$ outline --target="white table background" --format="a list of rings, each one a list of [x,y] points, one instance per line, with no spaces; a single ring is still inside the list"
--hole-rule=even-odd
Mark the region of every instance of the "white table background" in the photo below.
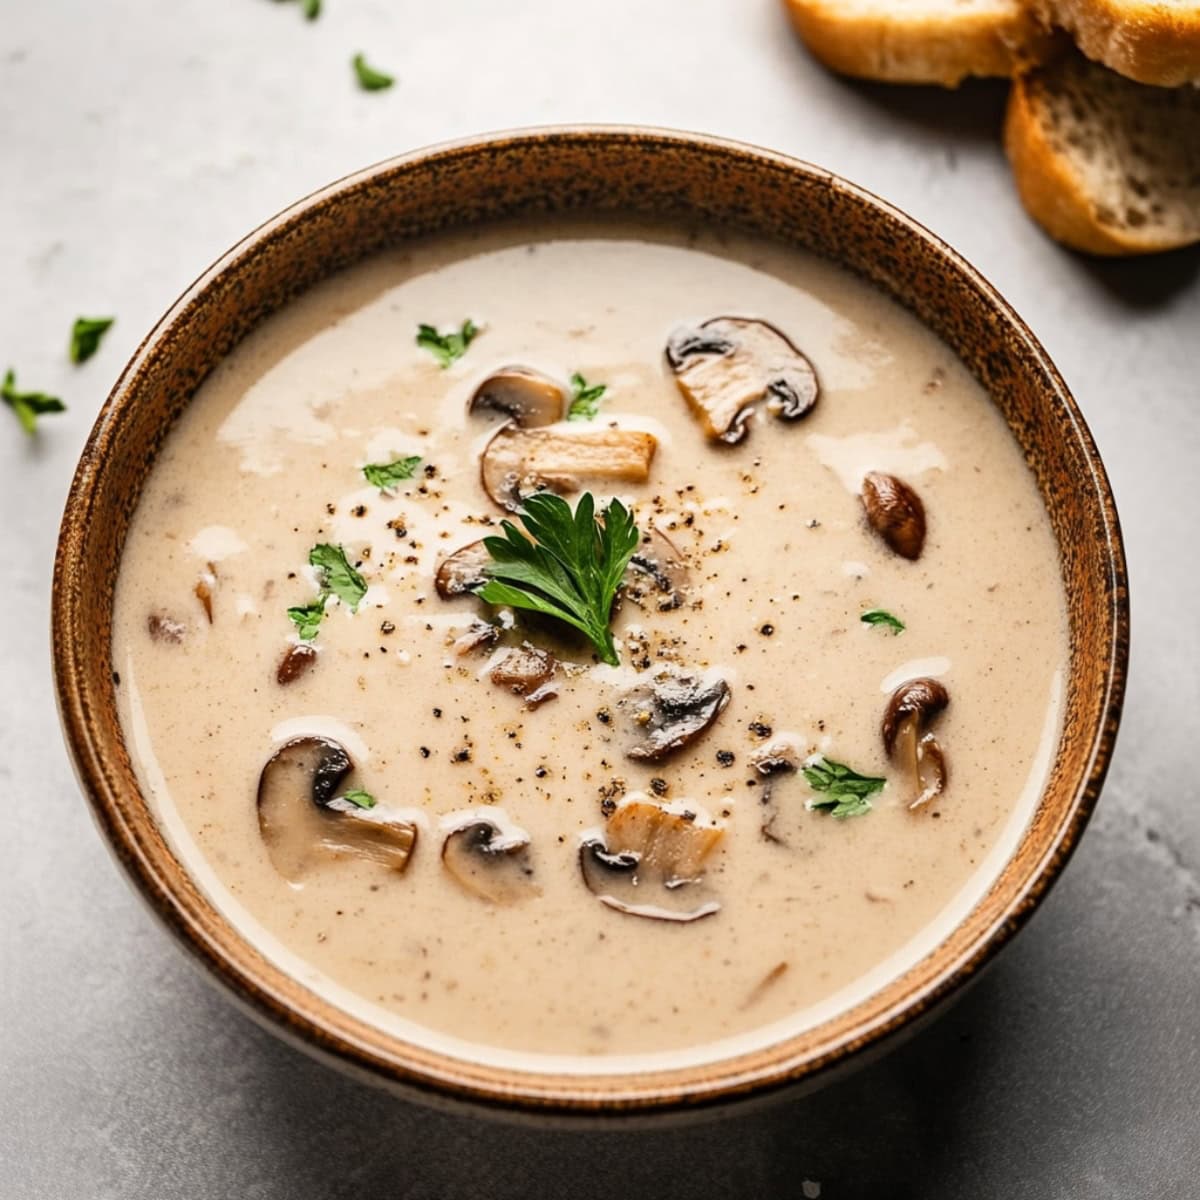
[[[1022,216],[998,142],[1004,87],[985,83],[956,94],[853,84],[824,74],[794,41],[774,0],[456,0],[326,0],[322,20],[305,23],[297,5],[255,0],[0,0],[0,369],[13,365],[23,386],[60,393],[71,407],[33,443],[0,411],[3,596],[0,620],[0,1196],[4,1200],[412,1198],[592,1197],[1001,1197],[1186,1197],[1200,1194],[1200,1020],[1200,498],[1200,254],[1104,265],[1059,250]],[[58,519],[74,463],[103,397],[138,341],[186,284],[240,236],[295,198],[360,166],[427,143],[501,127],[572,121],[636,122],[702,130],[766,144],[841,172],[911,212],[979,265],[1042,337],[1076,394],[1106,459],[1124,522],[1133,581],[1135,651],[1122,737],[1101,807],[1077,856],[1036,921],[960,1005],[902,1049],[813,1097],[689,1129],[645,1133],[514,1130],[416,1108],[336,1075],[257,1029],[199,978],[123,882],[93,828],[60,743],[50,679],[47,633],[50,575]],[[78,369],[65,362],[72,318],[111,313],[119,319],[96,358]],[[355,87],[348,62],[357,50],[399,79],[392,91],[368,95]]]

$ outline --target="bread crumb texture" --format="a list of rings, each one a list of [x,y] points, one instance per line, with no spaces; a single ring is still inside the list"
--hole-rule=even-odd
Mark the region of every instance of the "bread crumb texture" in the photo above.
[[[1200,89],[1151,87],[1135,83],[1072,52],[1015,82],[1006,115],[1005,142],[1021,199],[1029,213],[1055,238],[1074,248],[1095,254],[1118,255],[1168,250],[1200,241]]]

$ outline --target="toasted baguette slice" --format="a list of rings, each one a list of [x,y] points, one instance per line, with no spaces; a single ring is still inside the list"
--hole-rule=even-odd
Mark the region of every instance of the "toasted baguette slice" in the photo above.
[[[1005,145],[1024,207],[1053,237],[1074,248],[1099,255],[1122,255],[1164,251],[1200,241],[1200,88],[1166,89],[1137,84],[1072,52],[1014,82],[1005,121]]]
[[[1057,24],[1070,32],[1084,54],[1122,74],[1143,83],[1168,86],[1200,82],[1200,2],[1196,0],[1035,0],[1035,5],[1046,24]]]
[[[1024,0],[783,0],[796,31],[814,55],[836,72],[886,82],[956,86],[967,76],[1010,76],[1042,60],[1050,43],[1046,28]]]

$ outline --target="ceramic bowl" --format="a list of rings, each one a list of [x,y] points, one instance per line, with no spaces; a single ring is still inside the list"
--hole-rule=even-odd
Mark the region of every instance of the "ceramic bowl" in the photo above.
[[[917,1021],[965,985],[1021,928],[1066,864],[1096,802],[1115,739],[1126,671],[1128,624],[1125,562],[1113,499],[1097,451],[1072,398],[1042,347],[1002,297],[965,261],[905,214],[829,172],[767,151],[700,136],[627,128],[572,128],[509,133],[417,152],[367,169],[312,195],[263,225],[213,265],[172,307],[135,354],[106,403],[84,450],[67,503],[57,555],[53,596],[54,667],[65,737],[101,830],[127,874],[182,945],[254,1015],[301,1045],[398,1087],[514,1110],[614,1114],[704,1106],[802,1082],[811,1083]],[[404,239],[516,216],[586,212],[727,225],[816,252],[860,275],[916,314],[969,366],[1005,417],[1036,479],[1058,542],[1071,623],[1064,726],[1050,780],[1018,848],[981,901],[938,947],[871,997],[814,1028],[735,1058],[686,1068],[586,1076],[513,1071],[455,1059],[383,1032],[337,1009],[263,957],[202,894],[165,842],[136,780],[116,709],[111,642],[114,585],[129,524],[148,473],[175,420],[213,368],[261,321],[327,275]]]

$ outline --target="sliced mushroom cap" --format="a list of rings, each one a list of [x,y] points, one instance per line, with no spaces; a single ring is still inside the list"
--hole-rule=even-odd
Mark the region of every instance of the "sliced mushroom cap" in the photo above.
[[[562,419],[566,405],[566,393],[559,383],[539,371],[521,366],[508,366],[492,374],[477,388],[468,405],[468,411],[472,414],[487,411],[498,413],[510,419],[520,428],[527,429],[550,425]]]
[[[658,672],[653,679],[630,690],[618,702],[633,724],[636,739],[626,749],[627,756],[636,760],[657,762],[696,740],[710,728],[729,701],[731,691],[726,681],[719,676],[701,675],[668,667]]]
[[[213,623],[214,615],[213,604],[214,596],[218,586],[218,580],[216,568],[214,563],[208,562],[205,569],[200,575],[194,589],[194,593],[201,604],[209,624]]]
[[[949,703],[948,692],[940,682],[931,678],[919,678],[902,683],[893,693],[884,714],[881,731],[885,749],[889,757],[907,770],[912,781],[913,796],[909,808],[918,808],[943,791],[948,779],[948,769],[943,751],[929,727]]]
[[[557,694],[552,684],[558,665],[555,656],[525,641],[521,646],[509,649],[490,671],[491,682],[525,698],[527,707],[533,708]]]
[[[694,328],[680,328],[667,340],[666,357],[680,390],[710,438],[729,444],[739,443],[747,434],[747,419],[755,406],[766,400],[774,416],[791,421],[805,416],[817,402],[819,386],[812,364],[779,329],[761,320],[718,316]]]
[[[453,640],[454,655],[460,657],[482,648],[492,648],[498,641],[502,632],[499,626],[476,618],[468,628]]]
[[[687,923],[717,913],[721,905],[703,883],[704,862],[722,839],[724,830],[710,823],[699,823],[695,815],[668,809],[634,794],[613,812],[603,834],[586,837],[580,847],[580,868],[586,887],[607,906],[632,916]]]
[[[298,643],[290,646],[278,664],[276,672],[276,680],[278,684],[285,686],[293,682],[315,666],[318,658],[318,650],[308,643]]]
[[[439,563],[435,575],[435,587],[441,599],[448,599],[473,591],[484,584],[487,578],[484,568],[492,558],[481,539],[460,548]]]
[[[260,777],[257,799],[259,828],[273,865],[287,879],[297,883],[319,864],[355,857],[368,859],[398,872],[406,870],[417,842],[417,827],[382,808],[364,809],[336,796],[339,786],[352,767],[352,761],[342,746],[333,740],[315,736],[295,739],[283,745],[266,763]]]
[[[503,829],[499,823],[488,818],[478,817],[449,833],[442,847],[442,862],[449,875],[467,892],[493,904],[510,905],[537,895],[528,834],[514,828]]]
[[[926,522],[924,506],[919,496],[909,485],[895,476],[880,472],[871,472],[864,477],[861,498],[870,526],[894,552],[909,560],[920,558],[926,535]]]
[[[588,482],[645,482],[658,443],[651,433],[615,428],[574,428],[525,430],[506,424],[490,440],[481,459],[481,479],[485,491],[496,504],[512,512],[518,511],[527,496],[547,489],[563,496],[577,491]]]
[[[626,574],[626,594],[635,600],[645,596],[647,582],[658,611],[668,611],[681,607],[686,601],[690,586],[690,574],[682,555],[670,540],[657,529],[651,528],[645,533],[637,550],[631,559]]]

